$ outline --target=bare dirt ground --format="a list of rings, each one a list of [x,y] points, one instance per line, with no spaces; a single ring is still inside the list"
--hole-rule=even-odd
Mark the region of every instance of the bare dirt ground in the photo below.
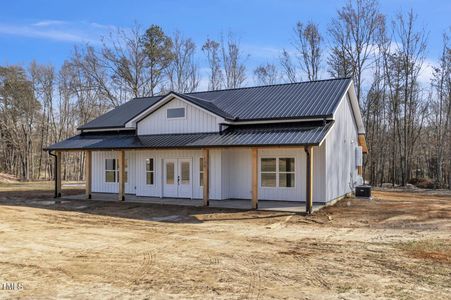
[[[364,298],[399,299],[449,299],[451,292],[451,192],[424,192],[376,191],[374,200],[345,199],[308,217],[287,213],[242,211],[110,202],[72,201],[53,202],[50,183],[0,183],[0,298],[47,299],[52,298],[103,299],[201,298],[206,299],[360,299]],[[5,289],[5,283],[20,283],[21,288],[13,290]],[[74,186],[65,193],[78,193]]]

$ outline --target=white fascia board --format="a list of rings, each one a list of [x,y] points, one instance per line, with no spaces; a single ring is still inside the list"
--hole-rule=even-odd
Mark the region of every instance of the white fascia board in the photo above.
[[[333,113],[335,120],[335,115],[337,110],[341,104],[344,100],[345,99],[347,99],[347,95],[349,95],[349,100],[350,98],[351,105],[353,112],[353,116],[354,116],[357,127],[358,133],[361,134],[365,134],[365,130],[363,121],[358,101],[355,92],[353,80],[352,79],[341,99],[339,103],[336,107]]]
[[[335,125],[335,122],[329,129],[325,136],[323,138],[318,145],[319,148],[326,139],[330,133],[330,131],[331,133]]]

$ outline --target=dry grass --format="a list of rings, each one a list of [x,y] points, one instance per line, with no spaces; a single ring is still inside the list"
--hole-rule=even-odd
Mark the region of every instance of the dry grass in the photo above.
[[[451,244],[449,240],[421,240],[419,241],[411,241],[398,244],[397,246],[411,256],[418,259],[426,259],[438,262],[442,262],[446,263],[451,264]]]
[[[18,291],[0,290],[0,298],[50,299],[55,298],[108,299],[192,298],[224,299],[343,299],[381,298],[416,299],[448,299],[451,292],[450,276],[451,212],[450,194],[433,195],[419,192],[377,192],[373,201],[346,199],[309,217],[285,213],[226,210],[112,202],[80,201],[63,201],[57,204],[51,197],[50,184],[31,183],[16,185],[0,185],[0,282],[21,282],[25,289]],[[68,193],[80,193],[73,187]]]

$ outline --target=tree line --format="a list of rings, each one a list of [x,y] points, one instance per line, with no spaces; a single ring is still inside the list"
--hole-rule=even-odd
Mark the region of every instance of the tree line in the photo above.
[[[404,185],[421,181],[434,188],[451,188],[451,49],[449,40],[450,28],[443,31],[441,55],[436,60],[430,82],[424,83],[420,77],[425,68],[429,34],[419,23],[417,16],[412,10],[390,19],[381,13],[377,0],[351,0],[339,9],[323,33],[315,22],[298,22],[292,30],[292,47],[281,50],[278,58],[258,66],[252,70],[248,67],[249,56],[244,52],[239,42],[232,33],[222,34],[219,39],[207,39],[201,46],[179,31],[169,36],[158,24],[145,29],[137,23],[130,29],[120,29],[102,38],[100,46],[75,45],[73,52],[60,68],[35,62],[25,66],[0,66],[0,171],[15,175],[24,180],[53,178],[52,157],[41,148],[76,134],[77,127],[134,97],[145,97],[163,94],[171,90],[184,93],[198,91],[201,80],[208,81],[208,90],[243,87],[249,85],[264,85],[327,78],[353,77],[364,120],[369,151],[364,164],[365,179],[374,185],[387,183]],[[83,153],[64,155],[64,179],[79,180],[83,178]],[[200,55],[205,59],[208,70],[207,78],[202,78],[198,61]]]

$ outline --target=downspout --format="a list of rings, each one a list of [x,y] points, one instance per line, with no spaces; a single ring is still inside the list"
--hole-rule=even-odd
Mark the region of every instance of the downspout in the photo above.
[[[51,152],[53,151],[51,150],[49,150],[49,155],[54,157],[54,184],[55,182],[54,189],[54,198],[58,198],[57,185],[57,178],[56,178],[58,170],[57,165],[57,156]]]

